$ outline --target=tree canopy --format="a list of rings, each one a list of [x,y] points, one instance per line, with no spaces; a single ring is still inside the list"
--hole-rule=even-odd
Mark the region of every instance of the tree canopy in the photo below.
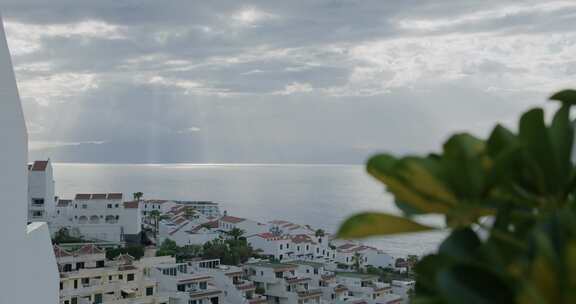
[[[451,232],[439,247],[437,252],[423,257],[416,266],[417,283],[413,303],[576,303],[576,168],[573,161],[574,127],[569,111],[576,102],[576,90],[565,90],[551,96],[551,100],[559,102],[559,107],[550,122],[546,122],[544,110],[540,108],[531,109],[521,116],[516,132],[497,124],[487,139],[482,139],[466,133],[454,135],[445,142],[440,153],[423,156],[411,156],[397,157],[390,154],[382,154],[372,157],[367,164],[367,172],[384,184],[403,213],[401,217],[380,213],[362,213],[353,216],[343,223],[338,233],[340,238],[358,238],[437,229],[417,222],[419,215],[434,214],[442,216]]]

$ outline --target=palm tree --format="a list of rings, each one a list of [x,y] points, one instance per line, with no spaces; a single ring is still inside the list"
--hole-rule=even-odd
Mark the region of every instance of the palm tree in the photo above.
[[[363,255],[356,251],[352,257],[352,261],[354,269],[358,272],[362,271],[361,270],[362,264]]]
[[[157,210],[152,210],[151,212],[150,210],[149,216],[152,220],[152,222],[154,226],[154,237],[157,242],[157,238],[159,227],[159,222],[161,215],[159,211]]]
[[[243,234],[244,236],[245,231],[239,228],[235,228],[237,227],[234,228],[227,232],[227,234],[235,240],[238,240]]]
[[[322,229],[317,229],[315,232],[315,236],[318,237],[324,237],[325,235],[325,231]]]
[[[135,201],[140,201],[144,194],[143,192],[135,192],[134,194],[133,192],[133,197]]]

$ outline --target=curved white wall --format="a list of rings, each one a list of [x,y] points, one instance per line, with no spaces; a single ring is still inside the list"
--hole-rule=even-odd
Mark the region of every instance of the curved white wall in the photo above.
[[[2,22],[0,17],[0,204],[2,208],[0,215],[0,245],[2,249],[0,253],[0,304],[27,303],[36,303],[57,304],[59,297],[59,278],[55,259],[50,242],[50,235],[46,225],[41,223],[33,223],[27,227],[27,136],[24,118],[15,80]]]

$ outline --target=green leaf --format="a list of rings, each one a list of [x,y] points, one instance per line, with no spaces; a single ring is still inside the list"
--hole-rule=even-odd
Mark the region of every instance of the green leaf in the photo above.
[[[523,146],[526,153],[525,165],[528,172],[527,180],[529,178],[537,193],[544,195],[553,193],[559,188],[559,184],[557,180],[557,163],[549,135],[544,122],[544,113],[542,109],[537,108],[529,111],[522,115],[519,125],[519,138]]]
[[[468,228],[454,230],[447,239],[442,242],[439,249],[439,253],[450,257],[454,259],[463,260],[473,260],[478,253],[478,249],[480,248],[481,244],[480,240],[476,234],[472,229]]]
[[[552,100],[560,101],[566,104],[571,105],[576,105],[576,90],[568,89],[567,90],[563,90],[552,95],[549,99]]]
[[[447,304],[460,304],[464,303],[469,304],[503,304],[514,303],[514,297],[512,291],[503,279],[488,270],[478,267],[467,265],[458,265],[440,271],[437,275],[438,288]]]
[[[491,157],[495,157],[499,154],[505,151],[518,144],[516,136],[510,131],[504,127],[498,124],[493,130],[489,137],[487,141],[486,150]]]
[[[574,127],[570,120],[570,106],[565,104],[556,112],[556,113],[549,129],[549,134],[552,146],[554,150],[558,168],[558,182],[560,182],[562,186],[568,186],[573,166],[571,161],[574,136]]]
[[[363,238],[375,236],[396,234],[400,233],[419,232],[433,230],[436,228],[417,223],[408,219],[391,215],[380,213],[369,213],[360,213],[349,218],[341,225],[337,235],[338,238],[346,239]]]
[[[480,196],[484,189],[484,166],[482,157],[485,149],[485,143],[481,140],[469,134],[463,134],[453,135],[443,146],[444,154],[442,160],[442,165],[446,173],[446,179],[452,190],[461,201],[472,200]]]
[[[367,172],[386,185],[388,191],[394,195],[397,200],[409,205],[414,209],[421,212],[434,213],[445,213],[449,211],[451,207],[448,201],[453,200],[452,194],[448,191],[436,177],[425,168],[416,164],[410,165],[411,162],[415,162],[413,158],[407,159],[397,159],[392,156],[385,154],[373,156],[367,163]]]

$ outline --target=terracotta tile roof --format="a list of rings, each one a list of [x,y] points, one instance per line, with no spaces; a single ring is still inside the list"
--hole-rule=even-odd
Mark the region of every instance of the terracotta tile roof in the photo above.
[[[203,225],[209,228],[219,228],[219,223],[216,219],[215,221],[212,221],[204,223]]]
[[[310,243],[315,244],[315,242],[313,242],[310,236],[303,234],[298,234],[300,235],[295,235],[291,237],[292,241],[293,242],[297,244],[300,243]]]
[[[150,200],[145,200],[145,203],[160,204],[162,204],[168,202],[168,200],[160,200],[156,199],[152,199]]]
[[[76,253],[81,255],[86,254],[104,254],[105,252],[104,250],[100,248],[93,244],[87,244],[85,245],[84,245],[76,251]]]
[[[123,202],[124,208],[129,209],[135,209],[139,208],[139,202],[137,201],[132,201],[128,202],[124,202],[124,204]]]
[[[34,171],[45,171],[47,167],[48,163],[48,161],[35,161],[32,165],[31,170]]]
[[[262,233],[254,235],[255,236],[257,236],[267,240],[284,240],[289,239],[289,236],[275,236],[273,233],[269,232],[264,232],[266,233]]]
[[[123,193],[108,193],[107,195],[107,199],[110,200],[116,200],[120,199],[120,201],[123,197]]]
[[[72,200],[64,199],[59,199],[57,205],[57,207],[65,207],[72,203]]]
[[[351,248],[357,246],[357,245],[349,243],[347,244],[342,245],[338,247],[337,248],[337,249],[342,250],[350,249]]]
[[[102,200],[100,199],[105,199],[107,198],[107,194],[103,193],[96,193],[98,194],[93,194],[91,195],[91,199],[97,199]]]
[[[76,194],[75,199],[76,200],[89,200],[91,198],[91,194]]]
[[[57,259],[63,257],[72,256],[73,254],[67,251],[61,247],[57,245],[54,245],[53,247],[54,253]]]
[[[232,223],[239,223],[244,221],[247,219],[241,218],[240,218],[232,216],[223,216],[220,220],[225,222]]]

